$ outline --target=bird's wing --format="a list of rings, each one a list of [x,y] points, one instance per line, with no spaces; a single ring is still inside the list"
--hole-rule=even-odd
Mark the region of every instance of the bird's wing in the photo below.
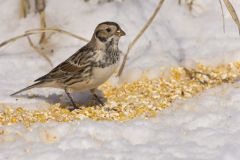
[[[91,68],[92,62],[92,58],[94,55],[94,53],[92,49],[86,46],[79,50],[65,61],[60,64],[53,69],[47,74],[35,80],[36,81],[61,81],[72,77],[76,75],[80,76],[81,78],[81,74],[84,73]]]

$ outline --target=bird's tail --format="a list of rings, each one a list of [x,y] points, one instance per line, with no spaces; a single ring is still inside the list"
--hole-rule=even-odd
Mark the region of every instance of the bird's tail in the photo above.
[[[20,90],[10,95],[11,96],[13,96],[20,93],[24,91],[26,91],[33,88],[37,87],[41,87],[41,84],[44,82],[41,81],[39,82],[38,82],[34,84]]]

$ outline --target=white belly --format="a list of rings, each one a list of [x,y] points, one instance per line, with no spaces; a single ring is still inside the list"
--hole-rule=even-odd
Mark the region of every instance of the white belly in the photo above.
[[[88,82],[84,82],[76,83],[69,87],[71,89],[74,91],[82,91],[91,89],[96,88],[100,85],[102,84],[109,79],[114,72],[115,72],[118,67],[118,64],[120,63],[115,63],[117,64],[114,64],[104,68],[95,68],[94,67],[92,76]]]
[[[118,66],[118,63],[111,65],[105,68],[94,68],[93,73],[92,83],[94,86],[94,84],[98,86],[99,85],[100,85],[109,79],[111,76],[116,70]]]

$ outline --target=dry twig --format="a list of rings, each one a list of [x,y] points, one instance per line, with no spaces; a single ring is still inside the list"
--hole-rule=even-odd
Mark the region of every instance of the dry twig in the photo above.
[[[19,15],[20,13],[20,18],[25,18],[27,15],[30,9],[30,5],[29,0],[20,0],[20,11]]]
[[[45,29],[46,27],[45,12],[44,11],[39,13],[40,15],[40,27],[41,29]],[[46,43],[47,40],[46,37],[45,33],[42,33],[40,37],[39,44]]]
[[[0,48],[11,42],[13,42],[19,39],[27,37],[29,44],[36,52],[40,55],[52,66],[52,63],[49,57],[47,57],[45,53],[44,53],[36,46],[35,46],[30,37],[31,35],[36,34],[49,32],[56,33],[61,33],[78,39],[85,42],[86,42],[90,41],[80,36],[74,34],[70,32],[57,28],[47,28],[43,29],[39,28],[41,29],[33,29],[25,31],[25,33],[21,35],[11,38],[1,43],[0,44]]]
[[[219,2],[221,9],[222,16],[223,24],[223,30],[225,34],[225,19],[224,15],[223,6],[221,0],[219,0]]]
[[[54,32],[64,34],[78,39],[85,42],[89,42],[89,40],[85,38],[72,33],[62,29],[58,28],[46,28],[44,29],[33,29],[26,31],[26,33],[30,33],[35,34],[45,32]]]
[[[190,12],[192,12],[193,7],[195,0],[189,0],[191,1],[187,2],[187,6],[188,6]]]
[[[38,11],[40,18],[40,27],[41,29],[45,29],[46,27],[45,13],[45,9],[46,5],[45,0],[35,0],[35,8],[37,13]],[[40,37],[39,44],[45,43],[46,41],[46,37],[45,32],[43,32]]]
[[[223,0],[223,1],[227,8],[230,14],[237,26],[239,31],[239,35],[240,33],[240,22],[237,14],[233,6],[229,0]]]
[[[45,14],[46,0],[35,0],[35,12],[39,14],[40,24],[40,28],[43,29],[47,27],[46,22]],[[31,2],[30,4],[29,0],[20,0],[20,17],[23,18],[21,17],[25,18],[29,12],[31,7]],[[39,44],[45,43],[47,41],[46,36],[46,34],[45,33],[41,33],[40,37]],[[34,8],[33,6],[32,8]]]
[[[37,34],[45,32],[51,32],[60,33],[73,37],[85,42],[88,42],[89,40],[80,36],[74,34],[70,32],[66,31],[62,29],[56,28],[47,28],[43,29],[33,29],[25,31],[25,33],[21,35],[11,38],[1,43],[0,44],[0,48],[7,44],[11,42],[13,42],[17,40],[25,37],[28,36],[35,34]]]
[[[178,0],[178,4],[181,5],[181,0]]]
[[[195,0],[185,0],[185,4],[186,4],[188,9],[189,9],[190,12],[192,12],[193,7]],[[178,0],[178,4],[181,5],[182,4],[182,0]]]
[[[52,62],[49,57],[44,54],[37,46],[35,46],[31,39],[29,35],[27,35],[27,38],[30,46],[38,53],[39,53],[39,55],[43,57],[51,66],[53,66]]]
[[[145,31],[150,25],[159,11],[164,1],[165,0],[160,0],[156,8],[153,13],[149,19],[137,35],[129,45],[127,51],[127,52],[124,57],[123,61],[121,65],[117,75],[119,76],[121,75],[124,68],[125,64],[127,60],[127,57],[130,51],[139,38],[142,36]]]

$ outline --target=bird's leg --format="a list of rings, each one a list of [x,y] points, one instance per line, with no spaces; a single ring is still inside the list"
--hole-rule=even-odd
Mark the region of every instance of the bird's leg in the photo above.
[[[74,109],[78,109],[78,108],[73,100],[73,99],[70,94],[67,90],[67,88],[64,88],[66,94],[70,100],[74,108],[73,107],[73,111]]]
[[[98,102],[99,103],[103,106],[104,106],[104,102],[99,98],[95,91],[96,91],[96,89],[92,89],[90,90],[94,97]]]

